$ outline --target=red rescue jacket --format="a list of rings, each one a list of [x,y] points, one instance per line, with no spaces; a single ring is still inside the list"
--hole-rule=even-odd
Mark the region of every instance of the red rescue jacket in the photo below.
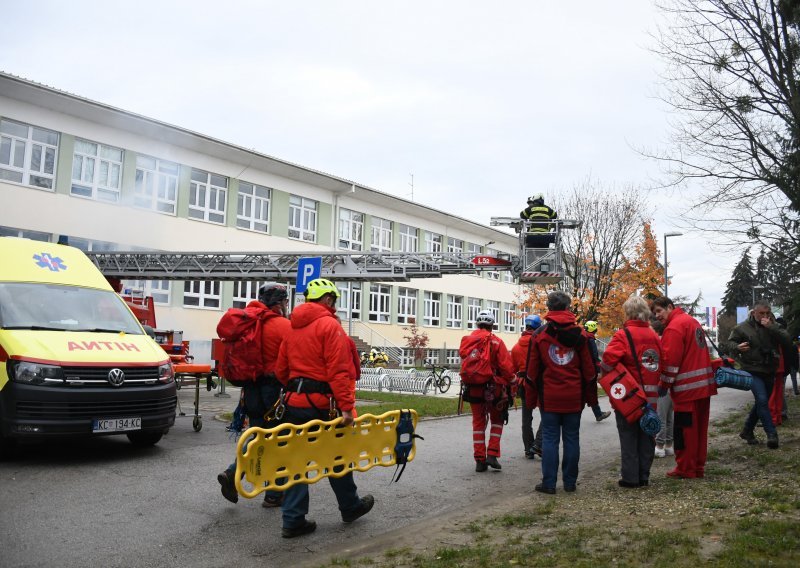
[[[624,328],[617,331],[612,338],[603,355],[601,368],[603,372],[609,372],[620,362],[636,380],[641,383],[648,401],[655,410],[657,406],[658,392],[658,386],[661,374],[663,356],[662,351],[661,341],[655,332],[648,323],[641,320],[629,320],[624,323]],[[625,332],[626,328],[630,333],[636,350],[635,354],[631,352],[630,343]],[[637,358],[639,362],[637,371]]]
[[[661,381],[670,389],[673,402],[679,404],[710,397],[717,393],[717,388],[715,383],[705,336],[699,323],[680,308],[674,308],[667,319],[666,326],[661,339],[663,358]]]
[[[512,347],[511,352],[512,361],[515,372],[524,372],[527,364],[527,356],[530,342],[534,332],[533,330],[524,330],[517,343]]]
[[[291,332],[281,344],[276,369],[276,374],[280,382],[286,385],[290,379],[307,378],[329,384],[338,408],[343,411],[353,411],[355,400],[355,379],[357,375],[351,344],[334,311],[326,306],[316,302],[306,302],[293,310],[291,321]],[[314,406],[322,410],[328,409],[329,395],[314,393],[308,394],[288,393],[286,399],[287,406],[307,408]]]
[[[586,340],[581,328],[575,325],[575,315],[568,311],[551,311],[544,317],[548,321],[547,328],[533,336],[527,363],[527,380],[533,384],[538,394],[538,404],[542,411],[558,413],[573,413],[580,412],[585,404],[587,388],[591,388],[596,377],[595,368]],[[530,405],[530,398],[526,387],[526,396]]]

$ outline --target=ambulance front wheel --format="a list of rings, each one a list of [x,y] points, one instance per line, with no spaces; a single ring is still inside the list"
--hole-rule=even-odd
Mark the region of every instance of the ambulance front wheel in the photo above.
[[[193,428],[195,432],[199,432],[202,428],[202,419],[199,417],[195,417],[193,420]]]
[[[160,431],[156,432],[132,432],[127,434],[128,438],[133,445],[139,447],[148,447],[157,444],[163,436],[163,432]]]

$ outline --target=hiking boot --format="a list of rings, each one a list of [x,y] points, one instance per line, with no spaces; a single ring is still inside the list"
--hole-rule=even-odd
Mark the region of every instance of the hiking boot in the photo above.
[[[739,437],[747,442],[748,445],[758,445],[759,443],[757,439],[756,439],[752,430],[743,429],[739,434]]]
[[[535,491],[542,493],[549,494],[551,495],[556,493],[556,489],[553,487],[547,487],[540,483],[535,486]]]
[[[629,482],[621,479],[619,480],[618,481],[618,485],[623,488],[637,488],[641,485],[638,483]]]
[[[498,470],[502,469],[502,467],[499,463],[496,456],[488,456],[485,463],[490,467],[491,467]]]
[[[604,420],[611,416],[611,411],[606,411],[596,416],[596,421],[599,422]]]
[[[353,511],[349,513],[342,513],[342,521],[346,523],[351,523],[369,512],[373,508],[374,502],[374,497],[371,495],[366,495],[360,499],[359,506]]]
[[[666,454],[665,448],[662,446],[663,447],[656,446],[655,450],[654,455],[657,458],[664,458]]]
[[[487,471],[488,467],[486,461],[476,461],[475,471],[478,472],[483,472]]]
[[[315,521],[304,520],[304,524],[297,527],[288,528],[284,526],[281,530],[282,538],[293,538],[309,534],[315,531],[317,525]]]
[[[220,489],[222,494],[225,499],[232,503],[237,503],[239,496],[235,486],[234,474],[226,470],[219,474],[218,473],[217,479],[221,487]]]
[[[265,495],[264,499],[262,503],[262,507],[267,508],[272,508],[281,507],[283,499],[282,496],[277,496],[277,497],[269,495]]]
[[[529,451],[535,455],[541,457],[542,455],[542,450],[539,446],[533,445],[530,449]]]
[[[577,491],[576,490],[576,485],[565,485],[564,487],[564,491],[569,493]]]
[[[777,433],[769,434],[767,436],[767,444],[768,448],[773,449],[777,449],[779,446],[778,434]]]
[[[536,455],[534,452],[530,451],[526,451],[525,453],[525,457],[528,459],[535,459]]]
[[[639,487],[649,487],[649,480],[640,480],[639,485]]]

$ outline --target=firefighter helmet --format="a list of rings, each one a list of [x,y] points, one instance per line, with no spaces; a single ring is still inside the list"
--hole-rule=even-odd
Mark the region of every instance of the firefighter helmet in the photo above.
[[[310,280],[304,293],[307,300],[316,300],[329,293],[334,294],[336,298],[340,297],[340,293],[336,287],[331,281],[321,278]]]
[[[543,194],[539,193],[536,194],[532,195],[527,199],[528,204],[529,203],[533,203],[537,201],[544,201]]]

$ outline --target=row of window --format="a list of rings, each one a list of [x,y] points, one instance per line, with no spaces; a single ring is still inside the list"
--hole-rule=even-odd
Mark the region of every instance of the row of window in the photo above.
[[[0,122],[0,179],[52,190],[54,185],[60,136],[58,132],[3,118]],[[76,138],[73,151],[70,193],[75,196],[107,202],[119,202],[122,185],[124,153],[123,149],[87,140]],[[181,165],[146,155],[136,155],[133,203],[137,207],[176,216]],[[188,218],[210,223],[227,224],[226,212],[230,182],[229,177],[191,167],[188,200]],[[399,252],[465,253],[473,256],[483,254],[482,245],[397,223]],[[236,227],[266,233],[270,231],[272,188],[239,180],[236,219]],[[301,196],[289,195],[288,238],[317,243],[319,202]],[[340,207],[338,214],[338,249],[360,251],[365,247],[365,213]],[[387,219],[372,217],[370,229],[370,251],[392,252],[394,223]],[[514,282],[511,273],[487,272],[488,279]],[[492,256],[497,254],[496,250],[487,248],[485,254]]]

